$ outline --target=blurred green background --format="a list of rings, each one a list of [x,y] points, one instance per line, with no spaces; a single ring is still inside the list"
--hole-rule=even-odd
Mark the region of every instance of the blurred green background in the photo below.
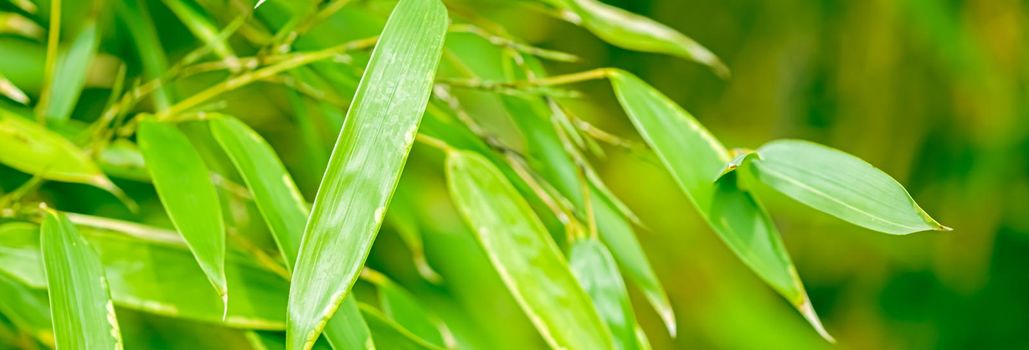
[[[824,143],[862,157],[898,179],[930,214],[956,230],[893,237],[858,228],[802,206],[772,191],[760,190],[824,322],[843,348],[865,349],[958,348],[1023,348],[1029,346],[1029,126],[1029,3],[1013,0],[915,0],[823,1],[801,0],[623,0],[606,2],[652,18],[684,32],[716,53],[732,70],[732,78],[722,80],[703,67],[670,57],[620,50],[595,39],[586,30],[514,8],[498,8],[490,16],[537,45],[575,53],[585,59],[582,65],[551,65],[552,72],[571,72],[587,66],[616,66],[636,73],[689,110],[729,147],[754,148],[775,138],[800,138]],[[624,152],[611,152],[608,160],[596,162],[613,188],[651,228],[640,233],[642,244],[669,292],[681,323],[679,336],[674,342],[656,330],[648,333],[657,348],[827,348],[792,309],[744,267],[704,224],[665,171]],[[579,115],[628,138],[634,135],[605,83],[586,85],[587,102],[575,104]],[[640,302],[635,308],[650,329],[659,329],[656,317]]]
[[[718,55],[732,69],[732,77],[722,80],[704,66],[671,57],[623,50],[607,45],[582,28],[550,17],[525,2],[498,0],[447,0],[451,11],[485,17],[534,45],[579,55],[579,63],[547,63],[550,73],[570,73],[604,66],[624,68],[645,79],[692,113],[729,147],[755,148],[775,138],[800,138],[819,142],[859,156],[897,178],[925,210],[955,231],[890,236],[858,228],[796,203],[768,189],[757,188],[776,221],[813,302],[828,329],[844,349],[983,348],[1029,348],[1029,64],[1029,3],[1015,0],[777,0],[608,0],[604,2],[656,19],[692,37]],[[830,348],[790,306],[748,270],[708,228],[667,173],[646,153],[609,148],[606,157],[593,160],[609,185],[648,225],[637,234],[670,296],[679,321],[679,337],[670,338],[636,289],[632,289],[636,311],[655,348]],[[425,243],[429,261],[446,279],[442,287],[430,286],[413,272],[408,252],[389,226],[379,238],[368,263],[411,289],[451,326],[507,341],[524,337],[522,348],[542,345],[481,256],[456,254],[478,248],[451,211],[444,207],[426,216]],[[273,84],[258,84],[220,99],[209,107],[243,117],[278,149],[308,199],[313,198],[321,173],[316,161],[313,166],[291,121],[296,115],[283,88]],[[39,196],[59,209],[168,225],[149,185],[116,179],[143,207],[142,215],[133,215],[106,194],[83,186],[54,183],[44,185]],[[207,334],[227,348],[241,337],[221,334],[219,329],[118,309],[128,348],[194,348]],[[584,96],[562,100],[576,115],[622,137],[640,142],[605,81],[574,85]],[[447,206],[438,152],[421,145],[416,147],[395,201],[415,201],[426,207]],[[4,38],[0,70],[17,83],[37,81],[44,53],[42,43]],[[389,1],[356,1],[362,11],[341,13],[321,31],[338,30],[344,39],[373,35],[393,4]],[[157,1],[148,1],[163,46],[172,62],[198,45],[186,29]],[[466,106],[490,131],[517,148],[518,134],[485,93],[461,93]],[[104,60],[114,56],[128,63],[130,79],[141,74],[124,22],[108,19],[101,44]],[[111,72],[93,75],[74,115],[77,121],[92,121],[106,100]],[[222,26],[235,18],[228,1],[202,1]],[[176,84],[180,97],[225,77],[212,74]],[[0,187],[8,191],[29,178],[6,167],[0,169]],[[239,37],[232,45],[243,55],[257,51]],[[326,140],[330,145],[336,132],[322,125]],[[464,309],[470,317],[452,316],[451,309]],[[263,230],[259,221],[241,229]],[[85,7],[84,2],[65,1],[66,5]],[[31,95],[39,88],[22,84]],[[358,296],[369,294],[359,285]]]

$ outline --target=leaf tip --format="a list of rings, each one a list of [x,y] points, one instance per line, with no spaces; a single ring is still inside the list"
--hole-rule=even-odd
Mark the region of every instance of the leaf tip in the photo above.
[[[821,337],[832,344],[836,344],[835,338],[830,335],[824,327],[808,297],[804,294],[803,300],[797,306],[798,309],[803,316]]]

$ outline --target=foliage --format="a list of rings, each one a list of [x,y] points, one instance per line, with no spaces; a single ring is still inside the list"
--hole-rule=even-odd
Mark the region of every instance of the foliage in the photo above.
[[[533,46],[466,7],[437,0],[287,2],[283,1],[125,0],[108,7],[103,0],[51,2],[12,1],[0,11],[25,23],[0,38],[0,68],[16,66],[34,74],[0,75],[0,159],[4,191],[0,204],[0,329],[16,335],[11,347],[116,348],[127,347],[187,347],[170,340],[147,337],[150,323],[171,322],[180,333],[196,332],[195,339],[262,349],[359,348],[492,348],[648,349],[655,327],[644,327],[642,305],[631,302],[637,290],[673,339],[679,331],[677,311],[637,236],[648,226],[607,184],[597,168],[610,148],[652,161],[668,173],[705,223],[750,270],[795,308],[824,340],[832,342],[759,192],[768,187],[817,210],[865,228],[890,234],[949,229],[928,216],[896,179],[854,156],[813,142],[775,140],[755,150],[728,149],[690,113],[646,81],[620,68],[601,68],[551,75],[550,66],[577,61],[576,55]],[[516,5],[580,26],[613,46],[694,61],[727,78],[729,69],[712,51],[665,24],[595,0],[522,1]],[[581,119],[570,105],[587,101],[569,86],[605,79],[644,146]],[[285,119],[268,120],[268,109],[283,108]],[[477,105],[490,105],[500,116],[474,112]]]

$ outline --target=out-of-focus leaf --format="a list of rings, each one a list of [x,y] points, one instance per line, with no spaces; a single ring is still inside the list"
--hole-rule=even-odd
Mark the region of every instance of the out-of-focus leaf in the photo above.
[[[391,319],[425,341],[441,347],[445,346],[440,329],[429,314],[410,293],[383,275],[369,270],[364,271],[365,280],[372,282],[378,289],[378,294],[383,312]]]
[[[405,181],[401,181],[394,196],[395,200],[391,204],[385,218],[386,225],[391,226],[397,233],[411,252],[413,262],[420,276],[433,283],[439,283],[441,278],[428,262],[425,256],[422,234],[416,211],[413,204],[417,199],[412,195],[418,192],[416,188],[409,188],[406,192],[403,188]]]
[[[751,163],[759,180],[786,195],[811,207],[862,227],[890,234],[905,234],[929,230],[949,230],[924,212],[900,184],[886,173],[859,158],[838,150],[810,142],[798,140],[777,140],[762,146],[757,152],[759,158]]]
[[[98,159],[100,167],[105,173],[117,178],[128,179],[144,182],[150,182],[150,176],[147,170],[144,158],[138,146],[134,143],[126,139],[117,139],[106,146],[100,153]]]
[[[145,77],[149,79],[156,79],[166,72],[168,68],[167,58],[160,44],[161,42],[158,36],[150,13],[145,0],[125,0],[116,1],[114,5],[119,18],[130,28],[128,32],[140,58]],[[153,94],[154,105],[158,111],[166,109],[171,103],[170,86],[160,86]]]
[[[435,350],[442,349],[420,338],[406,329],[389,319],[378,310],[371,306],[364,304],[359,304],[359,310],[366,320],[372,333],[378,348],[394,350]]]
[[[317,337],[323,325],[348,293],[367,257],[415,137],[420,120],[427,104],[446,32],[447,16],[445,7],[437,0],[401,0],[393,11],[373,52],[341,131],[313,205],[294,272],[290,294],[287,337],[289,346],[294,349],[308,349]]]
[[[615,343],[620,350],[638,349],[642,340],[637,337],[636,331],[637,325],[626,287],[611,254],[603,244],[593,239],[581,239],[572,243],[569,255],[569,265],[577,280],[590,297],[598,313],[607,325],[615,339]]]
[[[201,157],[185,135],[174,124],[147,120],[140,123],[138,134],[138,142],[159,198],[172,222],[185,240],[199,265],[208,277],[217,292],[223,299],[227,299],[227,287],[225,271],[225,229],[217,193]]]
[[[212,134],[232,161],[252,193],[263,218],[268,225],[288,267],[292,269],[300,244],[304,226],[309,213],[307,206],[292,179],[270,145],[254,131],[237,119],[226,116],[219,116],[210,121]],[[370,334],[359,313],[356,308],[341,308],[326,324],[324,333],[329,342],[339,348],[350,349],[357,349],[370,345]]]
[[[0,56],[0,71],[15,85],[30,95],[40,92],[44,73],[45,48],[40,44],[17,38],[0,36],[0,50],[5,54]]]
[[[743,262],[796,307],[819,333],[828,340],[832,339],[824,329],[813,308],[795,268],[786,251],[779,234],[764,209],[750,193],[739,189],[734,181],[713,181],[730,159],[729,152],[692,116],[665,96],[638,78],[624,71],[611,71],[611,82],[618,99],[634,126],[659,157],[666,168],[712,228]]]
[[[281,278],[251,263],[252,257],[237,253],[229,255],[227,264],[229,287],[240,292],[230,303],[224,319],[221,298],[210,288],[205,274],[195,263],[184,242],[170,243],[165,239],[148,240],[127,236],[125,232],[117,233],[80,226],[80,231],[96,250],[104,266],[113,299],[118,306],[166,316],[222,324],[230,327],[256,329],[281,330],[285,328],[285,309],[288,284]],[[45,289],[47,285],[44,275],[39,243],[39,228],[33,224],[13,222],[0,225],[0,271],[34,288]],[[120,230],[146,232],[151,235],[156,233],[176,239],[178,235],[172,231],[161,231],[141,225],[122,222]]]
[[[80,235],[75,227],[63,214],[47,210],[40,231],[40,243],[47,281],[56,347],[64,349],[122,349],[121,335],[101,261],[88,242]]]
[[[207,13],[197,4],[191,0],[163,0],[163,2],[195,36],[206,44],[220,58],[232,64],[238,64],[238,59],[232,49],[224,38],[220,37],[218,28]]]
[[[100,170],[84,151],[60,135],[4,109],[0,109],[0,150],[0,162],[17,170],[35,175],[44,179],[93,185],[120,197],[122,193]]]
[[[665,25],[643,16],[632,13],[596,0],[563,0],[565,7],[577,15],[580,24],[608,43],[627,49],[632,50],[667,54],[698,62],[709,66],[718,74],[723,76],[728,75],[728,68],[710,51],[692,39]]]
[[[33,39],[40,39],[43,35],[43,28],[34,22],[17,13],[11,12],[0,12],[0,34],[14,34]]]
[[[96,19],[89,19],[82,27],[66,48],[61,49],[58,55],[51,80],[46,84],[45,90],[40,98],[40,105],[36,108],[42,108],[43,113],[49,120],[61,122],[69,119],[85,85],[90,66],[97,53],[100,37],[98,25]]]
[[[574,349],[611,349],[613,342],[610,332],[601,320],[586,294],[576,281],[559,250],[536,215],[525,201],[496,168],[480,155],[464,151],[452,151],[447,157],[447,183],[456,206],[475,233],[482,247],[509,290],[541,334],[552,347]]]
[[[5,77],[1,72],[0,75],[0,94],[16,102],[20,103],[24,105],[29,103],[29,99],[27,95],[12,82]]]
[[[16,326],[21,330],[30,334],[39,341],[52,347],[55,343],[47,293],[40,290],[34,290],[0,272],[0,312],[8,318]],[[4,234],[2,228],[0,228],[0,234]]]
[[[629,279],[637,285],[660,316],[670,334],[676,335],[676,322],[674,312],[661,283],[657,277],[635,235],[630,219],[630,212],[619,208],[620,201],[598,181],[590,184],[588,197],[593,208],[600,237],[611,248],[611,252],[618,263],[625,271]],[[540,162],[537,171],[580,210],[580,214],[584,214],[585,206],[578,166],[562,144],[556,129],[550,121],[550,109],[540,100],[533,100],[517,96],[504,96],[503,101],[516,124],[521,130],[526,139],[526,146],[533,158]],[[516,79],[527,79],[516,71],[509,71],[510,77]],[[538,63],[530,58],[527,62]]]

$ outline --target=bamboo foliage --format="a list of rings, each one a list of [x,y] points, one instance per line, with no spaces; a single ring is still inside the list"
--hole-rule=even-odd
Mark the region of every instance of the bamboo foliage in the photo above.
[[[673,277],[650,257],[641,237],[658,234],[606,183],[599,164],[613,148],[655,162],[675,183],[703,221],[740,261],[801,314],[822,339],[834,341],[821,322],[776,224],[758,196],[766,188],[857,226],[893,235],[949,229],[930,217],[897,180],[865,161],[834,148],[800,140],[774,140],[754,150],[730,150],[684,108],[644,80],[619,68],[602,68],[551,76],[551,63],[578,64],[577,55],[531,45],[459,4],[437,0],[288,2],[284,1],[130,0],[107,6],[101,1],[15,2],[8,17],[23,22],[19,40],[0,38],[0,265],[0,342],[18,338],[18,348],[103,349],[148,343],[146,333],[165,326],[182,331],[184,340],[205,327],[257,349],[440,349],[463,348],[649,349],[678,336],[686,307],[665,289]],[[598,0],[545,0],[534,7],[580,27],[612,46],[699,62],[727,80],[728,68],[713,52],[668,25]],[[616,102],[643,143],[606,131],[577,114],[582,103],[604,104],[568,86],[592,80],[609,81]],[[87,204],[96,188],[109,192]],[[112,195],[124,205],[107,205]]]

